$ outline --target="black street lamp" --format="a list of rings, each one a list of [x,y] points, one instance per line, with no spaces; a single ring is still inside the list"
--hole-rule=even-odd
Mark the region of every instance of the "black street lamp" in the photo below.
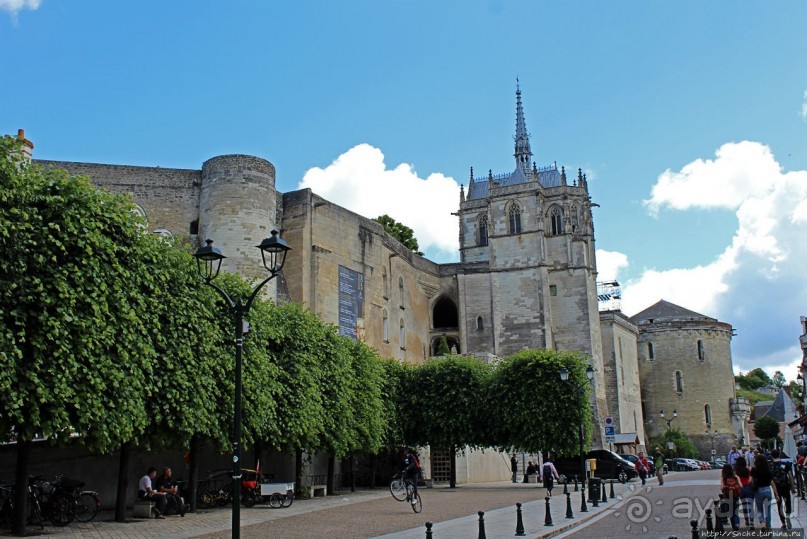
[[[711,424],[707,424],[707,428],[705,434],[710,437],[711,446],[710,459],[713,464],[715,459],[714,438],[718,435],[718,431],[715,429],[713,432],[711,429]]]
[[[665,418],[665,414],[663,410],[661,410],[660,413],[660,417],[666,421],[667,423],[667,430],[669,431],[671,428],[671,424],[673,420],[677,418],[678,415],[677,410],[673,410],[673,414],[671,418],[667,419]]]
[[[579,384],[575,384],[569,380],[569,371],[565,366],[560,369],[560,377],[562,381],[575,389],[578,393],[579,405],[579,441],[581,473],[581,483],[583,494],[581,511],[587,511],[585,504],[585,493],[586,475],[585,464],[584,441],[583,416],[583,411],[586,407],[587,403],[583,403],[584,389],[588,383],[591,383],[594,377],[594,369],[589,365],[586,370],[586,381]]]
[[[287,252],[291,249],[284,240],[278,236],[278,231],[272,229],[271,237],[264,239],[258,247],[261,251],[264,266],[271,274],[257,286],[245,302],[241,297],[233,299],[221,288],[212,282],[219,274],[221,262],[225,257],[218,248],[212,246],[214,240],[206,239],[206,246],[199,248],[194,255],[201,275],[207,284],[217,290],[226,301],[228,310],[235,315],[235,341],[236,345],[235,362],[235,400],[233,442],[232,532],[231,537],[235,539],[240,538],[240,484],[241,474],[240,449],[242,414],[242,356],[244,325],[244,317],[249,311],[259,291],[282,270]]]

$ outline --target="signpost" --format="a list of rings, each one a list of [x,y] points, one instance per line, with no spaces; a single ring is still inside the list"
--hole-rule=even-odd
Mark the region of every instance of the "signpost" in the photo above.
[[[605,424],[605,439],[606,443],[611,444],[615,443],[615,429],[614,422],[611,416],[606,417],[604,422]]]

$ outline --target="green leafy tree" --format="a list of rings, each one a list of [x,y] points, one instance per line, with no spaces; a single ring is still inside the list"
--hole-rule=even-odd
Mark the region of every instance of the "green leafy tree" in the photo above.
[[[804,402],[803,385],[799,381],[793,380],[787,384],[787,390],[794,402],[798,407],[802,409],[802,414],[804,407]]]
[[[450,451],[452,465],[450,484],[452,488],[456,486],[455,457],[457,449],[467,446],[476,447],[481,446],[483,442],[480,418],[487,417],[490,411],[484,405],[484,394],[491,371],[489,366],[476,358],[460,356],[445,356],[431,359],[414,370],[414,397],[410,410],[415,418],[415,439],[408,441]]]
[[[786,384],[786,380],[784,374],[780,371],[775,371],[774,375],[772,378],[772,384],[778,388],[783,388]]]
[[[174,270],[187,262],[155,237],[143,233],[132,203],[125,197],[115,196],[94,188],[87,177],[71,177],[67,173],[30,164],[21,155],[19,142],[6,136],[0,142],[0,243],[4,255],[0,261],[0,394],[0,438],[17,440],[16,482],[26,483],[31,443],[35,436],[45,436],[55,443],[77,434],[88,449],[105,452],[142,437],[156,421],[157,426],[152,432],[159,436],[160,427],[187,432],[206,429],[195,422],[215,423],[203,408],[183,415],[176,403],[154,408],[156,391],[167,391],[171,400],[183,391],[183,386],[197,387],[194,365],[187,365],[181,373],[175,370],[175,345],[188,351],[199,334],[173,325],[183,314],[192,315],[180,295],[169,306],[159,303],[173,300],[167,290],[179,284],[187,289],[187,272]],[[24,509],[14,523],[14,533],[24,533]],[[25,489],[20,489],[16,507],[26,508]],[[204,314],[206,301],[201,295],[198,305]]]
[[[579,455],[579,428],[581,413],[584,433],[584,447],[590,446],[591,423],[589,398],[591,387],[586,378],[586,360],[576,353],[541,349],[522,351],[501,361],[495,368],[488,392],[489,411],[486,416],[493,418],[489,443],[509,451],[515,449],[531,452],[550,451],[555,455]],[[559,376],[562,366],[569,370],[569,382],[564,384]]]
[[[651,440],[649,447],[660,447],[666,457],[698,458],[697,448],[682,430],[671,428],[661,435]],[[668,449],[671,441],[674,445],[672,450]]]
[[[438,342],[437,350],[435,356],[442,356],[449,355],[451,351],[448,345],[447,340],[445,336],[441,336]]]
[[[766,447],[770,446],[770,442],[778,437],[780,430],[780,425],[775,419],[769,416],[763,416],[755,421],[753,430],[755,435],[762,440]]]
[[[735,376],[736,385],[742,389],[754,391],[764,386],[772,384],[772,380],[764,370],[760,368],[756,368],[744,375],[741,373]]]
[[[423,254],[419,249],[419,245],[417,240],[414,235],[414,230],[403,224],[398,222],[389,216],[385,214],[376,218],[375,220],[383,225],[385,230],[391,235],[403,244],[403,245],[414,253],[422,256]]]

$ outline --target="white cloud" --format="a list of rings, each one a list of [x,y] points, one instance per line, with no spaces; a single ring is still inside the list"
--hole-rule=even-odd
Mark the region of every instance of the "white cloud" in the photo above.
[[[602,282],[609,281],[618,281],[620,270],[629,266],[628,256],[623,253],[615,251],[608,251],[601,249],[596,250],[597,269],[598,273],[597,280]]]
[[[714,160],[696,160],[684,166],[679,173],[668,170],[661,174],[652,190],[650,199],[643,201],[652,215],[656,215],[663,206],[683,211],[692,208],[714,208],[735,209],[750,198],[758,197],[768,191],[779,171],[779,166],[768,147],[754,142],[745,141],[738,143],[726,143],[718,149]]]
[[[15,16],[19,10],[28,9],[36,10],[40,5],[42,0],[0,0],[0,10],[5,10]]]
[[[382,151],[368,144],[360,144],[347,151],[324,169],[316,167],[307,171],[298,188],[311,188],[314,192],[332,202],[367,217],[374,218],[385,213],[413,229],[421,250],[442,253],[445,257],[456,259],[458,251],[458,219],[451,213],[458,211],[460,186],[454,179],[438,173],[431,174],[424,179],[419,177],[412,165],[403,163],[391,169],[387,168]]]
[[[722,145],[714,160],[696,160],[676,172],[668,170],[661,174],[646,205],[650,213],[657,216],[661,209],[689,210],[721,208],[735,210],[738,226],[730,245],[712,262],[697,267],[647,271],[639,278],[624,284],[623,311],[634,314],[661,298],[732,324],[738,333],[732,346],[736,367],[745,371],[760,365],[766,368],[792,364],[793,345],[800,333],[799,318],[807,304],[807,287],[803,286],[807,250],[807,170],[784,173],[767,146],[754,142],[745,141]],[[697,237],[692,237],[692,247],[697,250]]]
[[[805,90],[803,98],[803,101],[800,114],[803,118],[807,119],[807,90]]]

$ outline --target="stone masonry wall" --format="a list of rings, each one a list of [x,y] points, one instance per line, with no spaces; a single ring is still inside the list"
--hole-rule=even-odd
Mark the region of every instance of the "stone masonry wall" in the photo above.
[[[647,435],[651,438],[666,430],[668,424],[658,416],[663,409],[667,419],[671,418],[673,410],[677,410],[678,416],[670,425],[685,432],[694,441],[704,456],[710,451],[712,441],[706,434],[707,424],[705,407],[710,406],[712,431],[717,431],[716,448],[721,450],[735,443],[730,411],[730,401],[734,396],[733,373],[730,348],[731,326],[720,322],[700,321],[684,322],[668,322],[642,323],[639,327],[638,356],[643,400],[647,423]],[[703,344],[705,354],[703,359],[699,359],[697,343],[699,339]],[[681,373],[681,392],[676,383],[676,371]],[[652,343],[653,359],[650,358],[648,343]]]
[[[199,219],[199,194],[201,182],[201,171],[197,170],[128,166],[41,160],[33,160],[34,163],[47,168],[63,169],[72,174],[88,175],[94,185],[113,193],[131,195],[134,201],[144,209],[149,225],[149,230],[166,229],[174,235],[187,238],[191,236],[191,224]]]

